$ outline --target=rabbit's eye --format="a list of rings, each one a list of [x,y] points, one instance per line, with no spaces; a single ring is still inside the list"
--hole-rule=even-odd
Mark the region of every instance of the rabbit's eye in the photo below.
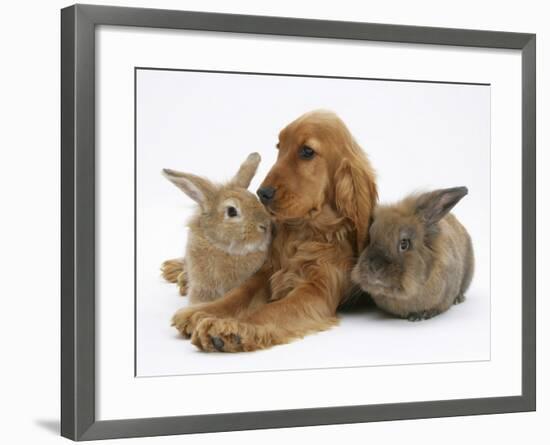
[[[235,207],[231,206],[230,206],[226,208],[227,214],[227,216],[231,218],[238,216],[238,211]]]
[[[400,252],[403,252],[409,249],[410,245],[410,240],[408,239],[401,239],[399,244],[399,248]]]
[[[308,160],[313,158],[315,154],[315,151],[310,147],[306,145],[304,145],[300,147],[299,152],[299,157],[303,159],[307,159]]]

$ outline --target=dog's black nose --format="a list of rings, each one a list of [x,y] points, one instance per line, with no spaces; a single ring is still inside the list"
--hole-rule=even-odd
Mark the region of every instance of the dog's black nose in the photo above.
[[[262,187],[257,190],[257,194],[260,199],[262,203],[266,204],[273,200],[273,199],[275,195],[276,189],[272,187]]]

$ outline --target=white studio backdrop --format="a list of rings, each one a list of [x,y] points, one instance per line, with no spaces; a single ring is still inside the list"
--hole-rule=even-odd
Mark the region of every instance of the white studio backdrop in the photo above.
[[[447,399],[518,394],[521,389],[520,307],[521,283],[521,150],[521,102],[519,54],[512,51],[372,43],[353,44],[322,39],[297,39],[233,34],[146,30],[131,28],[101,27],[97,30],[97,121],[96,144],[99,177],[96,197],[99,207],[97,226],[97,293],[96,302],[97,414],[99,419],[195,414]],[[414,363],[395,366],[365,366],[365,360],[357,365],[357,354],[343,348],[339,336],[359,328],[355,343],[366,327],[359,321],[265,353],[224,358],[215,362],[217,355],[204,356],[176,336],[167,323],[172,312],[183,303],[170,287],[158,281],[159,262],[153,259],[147,269],[154,291],[147,297],[152,299],[161,283],[166,289],[162,302],[150,300],[152,329],[165,329],[158,337],[147,337],[157,346],[162,345],[176,357],[169,365],[178,372],[167,376],[166,367],[144,370],[161,376],[134,378],[134,93],[134,68],[138,66],[299,74],[490,83],[491,159],[491,235],[508,242],[491,244],[491,293],[506,297],[491,299],[491,360],[447,362],[435,364]],[[271,113],[284,113],[258,137],[267,139],[248,141],[254,148],[242,143],[240,130],[224,141],[244,155],[253,150],[261,151],[265,158],[258,179],[266,172],[279,129],[303,111],[301,106],[287,115],[285,109]],[[168,193],[174,230],[170,240],[159,240],[168,258],[184,247],[173,240],[183,236],[184,210],[189,201],[159,177],[155,180]],[[381,133],[377,140],[361,133],[365,124],[358,114],[337,110],[369,153],[381,176],[390,174],[395,162],[389,168],[379,162],[381,142],[390,137]],[[319,351],[309,355],[309,365],[327,367],[271,371],[277,354],[285,355],[286,363],[298,363],[305,347],[310,351],[320,345]],[[412,189],[432,186],[426,179],[393,189],[396,196],[382,195],[383,200],[396,198]],[[361,343],[362,350],[379,356],[369,357],[372,365],[387,361],[384,348]],[[437,170],[442,185],[463,161],[456,160],[445,175]],[[447,317],[460,317],[475,304],[450,310]],[[225,177],[232,173],[215,173],[197,166],[196,173]],[[203,396],[204,388],[217,397],[215,407]],[[380,188],[389,190],[392,176],[381,177]],[[182,393],[194,403],[182,405],[174,395]],[[464,207],[457,207],[458,216],[476,201],[464,199]],[[420,330],[443,322],[446,318],[435,318],[432,323],[420,325]],[[406,360],[415,360],[420,354],[408,350]],[[340,367],[334,365],[333,354],[340,354]],[[185,158],[170,167],[183,169]],[[242,372],[245,366],[263,372]],[[290,398],[280,387],[288,388],[294,395]],[[219,369],[223,372],[205,373],[204,369]],[[472,230],[476,222],[463,221]],[[323,354],[323,347],[330,346],[330,353]],[[183,361],[176,354],[188,354]],[[398,132],[392,125],[387,133]],[[367,320],[359,313],[356,320]],[[158,171],[166,164],[150,169]],[[180,209],[171,206],[180,201]],[[299,356],[291,361],[291,352]],[[506,276],[506,282],[496,278]]]
[[[137,376],[145,376],[322,368],[490,360],[490,86],[352,79],[216,73],[138,69],[137,80],[137,181],[137,271]],[[455,213],[471,233],[476,257],[476,271],[466,302],[426,322],[414,323],[390,317],[372,308],[341,316],[341,326],[292,343],[249,354],[200,354],[189,341],[183,340],[169,322],[173,313],[188,302],[179,296],[176,286],[164,283],[158,273],[162,260],[182,256],[187,234],[185,225],[196,205],[159,173],[165,167],[202,175],[219,182],[229,179],[250,152],[258,151],[263,159],[250,190],[255,191],[275,161],[277,136],[280,129],[304,112],[320,108],[334,111],[342,118],[369,156],[377,173],[381,202],[395,201],[414,191],[466,185],[470,192],[456,207]]]

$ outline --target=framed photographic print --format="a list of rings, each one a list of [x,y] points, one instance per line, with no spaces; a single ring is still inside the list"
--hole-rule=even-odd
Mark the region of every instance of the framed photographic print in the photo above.
[[[528,411],[535,410],[535,35],[515,33],[99,6],[77,5],[61,10],[62,98],[62,436],[83,440]]]

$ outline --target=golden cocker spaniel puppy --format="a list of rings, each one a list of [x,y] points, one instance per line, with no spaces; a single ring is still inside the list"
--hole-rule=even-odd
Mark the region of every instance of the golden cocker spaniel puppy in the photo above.
[[[369,220],[377,199],[377,191],[374,172],[366,156],[342,121],[335,114],[324,111],[313,111],[303,115],[279,132],[278,158],[257,192],[260,199],[272,216],[275,224],[275,234],[268,259],[261,269],[241,285],[214,302],[182,309],[174,315],[172,322],[181,334],[202,350],[231,352],[256,350],[287,342],[313,332],[324,330],[337,323],[336,310],[353,288],[350,275],[359,253],[367,241]]]

